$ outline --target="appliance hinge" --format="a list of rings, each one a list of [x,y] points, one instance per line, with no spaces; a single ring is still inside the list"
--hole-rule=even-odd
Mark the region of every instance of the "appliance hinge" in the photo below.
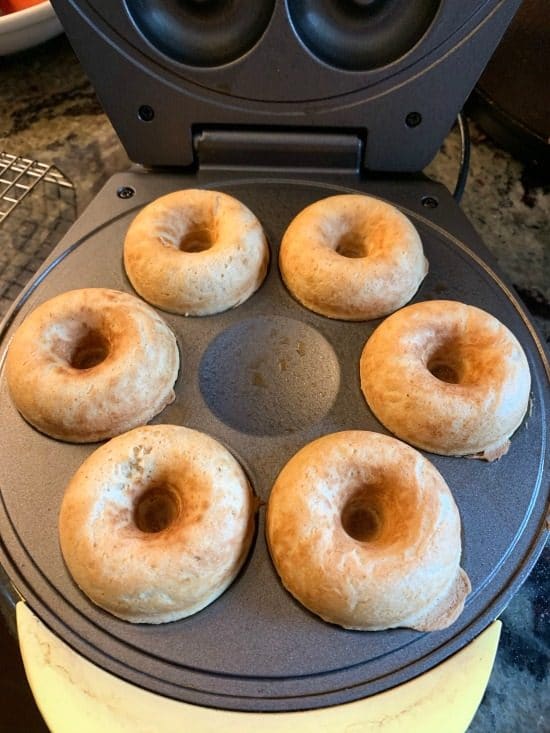
[[[193,144],[196,161],[200,168],[237,169],[304,170],[312,171],[329,169],[334,172],[359,172],[362,167],[364,143],[360,136],[354,133],[300,132],[295,131],[208,129],[203,129],[193,134]]]

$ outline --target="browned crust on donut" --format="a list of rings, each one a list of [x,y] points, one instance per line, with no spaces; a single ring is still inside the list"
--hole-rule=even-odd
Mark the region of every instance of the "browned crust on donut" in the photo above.
[[[423,252],[421,240],[413,224],[395,207],[376,198],[357,194],[345,194],[326,198],[316,202],[300,212],[289,225],[282,240],[279,259],[281,275],[290,292],[304,307],[327,317],[348,320],[368,320],[384,316],[402,306],[412,298],[428,271],[428,264]],[[337,251],[343,248],[355,256],[344,256]]]
[[[216,191],[196,189],[187,189],[162,196],[143,208],[130,225],[124,244],[124,263],[127,274],[134,288],[145,300],[166,311],[188,316],[201,316],[215,314],[242,304],[259,288],[266,275],[269,261],[269,248],[260,222],[246,206],[232,196]],[[187,237],[195,235],[211,245],[202,251],[181,251],[182,243]]]
[[[528,408],[530,389],[530,371],[523,349],[512,333],[494,317],[478,308],[454,301],[428,301],[408,306],[386,319],[374,332],[365,344],[360,363],[361,388],[369,406],[379,420],[396,436],[416,446],[432,452],[447,455],[483,454],[489,460],[498,458],[505,453],[507,440],[521,424]],[[454,383],[443,381],[432,374],[428,367],[434,358],[442,364],[447,360],[455,374]]]
[[[277,478],[270,496],[266,520],[266,534],[271,555],[284,586],[305,606],[325,620],[351,629],[374,630],[404,626],[414,628],[443,628],[453,622],[461,610],[470,584],[460,567],[461,539],[460,517],[449,488],[435,467],[418,452],[394,438],[364,431],[346,431],[325,436],[305,446],[287,463]],[[364,504],[377,512],[379,523],[372,536],[363,540],[350,536],[344,528],[344,508],[357,491],[364,491]]]
[[[471,591],[471,583],[469,577],[461,567],[458,572],[448,591],[434,607],[424,616],[415,620],[413,628],[420,631],[431,631],[444,629],[451,625],[459,616],[463,611],[465,600]]]
[[[37,429],[52,437],[71,442],[93,442],[110,437],[147,422],[174,399],[174,386],[179,366],[179,353],[174,335],[160,316],[149,306],[133,296],[122,292],[100,288],[90,288],[66,292],[43,303],[27,316],[16,332],[9,346],[6,361],[6,378],[13,401],[24,418]],[[99,334],[108,352],[103,361],[89,368],[75,368],[71,363],[71,354],[77,343],[89,333]]]
[[[483,460],[488,462],[492,462],[498,460],[508,453],[511,445],[511,441],[507,439],[505,441],[495,446],[488,447],[480,453],[469,456],[469,458]]]
[[[93,602],[119,618],[135,623],[161,623],[180,619],[197,612],[213,601],[233,582],[246,557],[252,541],[257,504],[243,469],[227,449],[208,435],[180,426],[157,425],[138,428],[115,438],[92,453],[76,472],[66,488],[59,516],[59,534],[62,553],[73,579]],[[179,511],[174,521],[159,532],[142,531],[136,524],[135,509],[140,497],[151,487],[168,488],[178,496]]]

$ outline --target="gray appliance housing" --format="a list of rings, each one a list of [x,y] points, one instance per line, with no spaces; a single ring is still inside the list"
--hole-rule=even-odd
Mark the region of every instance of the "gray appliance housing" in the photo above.
[[[416,173],[435,153],[519,1],[381,0],[98,0],[52,0],[132,160],[161,170],[134,169],[111,177],[0,324],[0,365],[14,329],[36,304],[72,287],[111,287],[132,293],[122,262],[122,240],[133,217],[147,202],[176,189],[198,187],[224,191],[239,198],[259,216],[270,244],[271,262],[266,280],[256,294],[238,308],[205,319],[163,314],[177,336],[183,366],[176,385],[176,400],[154,420],[204,430],[230,447],[240,459],[261,501],[252,551],[239,577],[217,602],[186,620],[152,627],[128,624],[95,607],[77,588],[64,565],[57,538],[57,512],[66,483],[95,445],[71,445],[52,440],[30,427],[15,410],[0,368],[0,423],[4,452],[0,467],[0,562],[24,599],[51,629],[86,658],[123,679],[167,697],[218,708],[269,712],[312,709],[350,702],[394,687],[427,671],[470,642],[499,614],[528,574],[543,546],[549,501],[548,384],[550,369],[542,346],[524,311],[455,201],[443,187]],[[428,634],[400,628],[379,632],[352,632],[324,623],[292,599],[275,573],[264,537],[265,504],[278,471],[297,449],[319,435],[344,429],[385,430],[368,409],[360,391],[357,369],[361,348],[378,322],[338,322],[302,309],[285,288],[277,268],[278,245],[288,223],[302,208],[325,196],[352,192],[369,194],[391,202],[409,216],[420,232],[431,269],[414,300],[449,298],[483,307],[512,328],[528,355],[533,381],[531,411],[513,438],[509,454],[493,464],[429,455],[452,488],[463,522],[463,565],[474,587],[463,613],[452,627]],[[335,37],[324,34],[321,19],[334,16]],[[356,43],[358,26],[369,40],[369,53]],[[375,176],[372,171],[399,171],[402,175]],[[212,56],[201,47],[202,27]],[[307,10],[320,20],[308,27]]]
[[[421,170],[434,156],[519,5],[519,0],[298,0],[128,0],[53,0],[53,5],[131,160],[149,167],[190,166],[196,163],[195,134],[209,128],[273,131],[302,130],[310,134],[329,130],[356,135],[361,142],[361,167],[373,171],[411,172]],[[256,16],[242,44],[234,34],[242,31],[240,10]],[[208,49],[217,62],[210,66]],[[314,16],[309,28],[304,18]]]

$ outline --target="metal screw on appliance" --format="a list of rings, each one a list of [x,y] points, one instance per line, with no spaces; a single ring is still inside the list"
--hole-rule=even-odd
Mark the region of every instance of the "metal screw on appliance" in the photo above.
[[[421,200],[422,205],[427,208],[433,209],[437,208],[439,203],[437,198],[432,196],[424,196]]]
[[[122,199],[128,199],[134,196],[135,192],[134,188],[130,186],[122,186],[117,189],[117,196]]]
[[[138,116],[141,121],[146,122],[150,122],[154,119],[155,113],[153,108],[149,105],[141,105],[138,110]]]
[[[411,112],[407,114],[405,121],[407,126],[412,128],[416,127],[421,124],[422,120],[422,115],[418,112]]]

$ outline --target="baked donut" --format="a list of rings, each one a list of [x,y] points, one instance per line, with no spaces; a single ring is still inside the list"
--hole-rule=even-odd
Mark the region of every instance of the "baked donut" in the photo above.
[[[461,531],[459,514],[449,488],[435,467],[417,451],[394,438],[366,431],[345,431],[324,436],[307,445],[291,458],[277,478],[270,496],[267,513],[267,536],[271,556],[284,585],[303,605],[326,621],[355,630],[378,630],[396,627],[408,627],[425,631],[446,628],[459,616],[471,587],[468,577],[460,567]]]
[[[366,195],[348,194],[329,197],[314,203],[300,212],[290,224],[284,235],[280,250],[279,264],[282,277],[291,294],[306,308],[327,317],[346,320],[368,320],[385,316],[407,303],[414,295],[428,271],[428,265],[419,235],[410,220],[395,207],[383,201]]]
[[[441,300],[423,302],[408,306],[386,319],[374,332],[365,345],[360,362],[361,387],[370,408],[385,427],[398,437],[420,448],[443,455],[479,454],[488,460],[498,458],[507,451],[510,437],[521,423],[528,407],[530,390],[530,371],[524,352],[514,335],[493,316],[475,307],[458,302]]]
[[[6,363],[7,383],[15,406],[29,423],[45,434],[69,442],[93,442],[110,437],[147,422],[174,399],[174,386],[179,366],[179,354],[174,334],[154,310],[134,296],[122,292],[99,288],[88,288],[66,292],[43,303],[27,316],[16,332],[8,348]]]
[[[266,275],[269,258],[269,250],[261,224],[250,210],[238,200],[224,193],[209,190],[187,189],[162,196],[143,208],[131,223],[124,242],[124,263],[127,275],[136,291],[147,301],[166,311],[185,315],[199,316],[215,314],[237,306],[247,300],[260,286]]]
[[[210,436],[181,426],[155,425],[138,428],[113,439],[92,453],[76,472],[65,490],[59,517],[59,539],[64,560],[75,582],[94,603],[116,616],[130,622],[155,624],[181,619],[197,612],[215,600],[234,580],[246,557],[253,536],[255,500],[243,470],[229,451]]]

